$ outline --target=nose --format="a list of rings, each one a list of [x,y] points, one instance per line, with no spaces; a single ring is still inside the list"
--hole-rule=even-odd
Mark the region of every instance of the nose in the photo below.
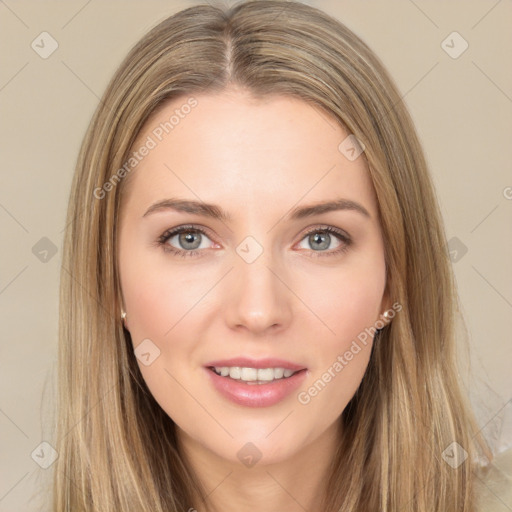
[[[279,265],[272,261],[270,251],[265,251],[253,262],[249,263],[239,256],[235,255],[234,266],[225,285],[227,296],[226,300],[225,319],[231,329],[238,330],[244,330],[258,335],[273,334],[288,327],[292,317],[292,303],[294,296],[287,284],[287,278],[286,271]]]

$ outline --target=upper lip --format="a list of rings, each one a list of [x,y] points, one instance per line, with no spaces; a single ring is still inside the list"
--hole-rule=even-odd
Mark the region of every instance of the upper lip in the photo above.
[[[207,367],[241,367],[261,369],[268,368],[282,368],[294,371],[299,371],[307,367],[281,359],[275,358],[253,359],[246,357],[237,357],[235,358],[222,360],[218,360],[210,362],[205,365]]]

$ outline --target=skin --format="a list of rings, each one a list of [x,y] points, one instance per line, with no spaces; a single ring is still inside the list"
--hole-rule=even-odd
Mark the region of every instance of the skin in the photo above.
[[[181,449],[209,493],[208,503],[226,512],[244,510],[289,511],[318,510],[331,459],[339,440],[338,419],[359,385],[368,364],[372,339],[307,405],[299,403],[296,392],[272,407],[249,408],[229,402],[214,389],[203,366],[210,361],[244,355],[255,358],[277,357],[307,366],[307,378],[299,391],[307,390],[346,352],[360,333],[377,322],[391,305],[385,293],[386,278],[383,242],[375,195],[363,155],[350,162],[337,147],[349,135],[330,116],[300,100],[276,95],[257,102],[248,92],[232,88],[218,95],[195,95],[198,105],[147,155],[130,175],[120,214],[119,263],[123,303],[134,348],[148,337],[161,353],[148,367],[138,360],[140,370],[155,399],[176,424]],[[190,223],[207,229],[209,236],[194,232],[201,241],[201,256],[180,257],[167,252],[155,242],[166,230]],[[172,196],[218,204],[233,217],[230,222],[167,209],[142,217],[152,203]],[[354,210],[334,211],[299,220],[287,220],[286,215],[295,207],[343,197],[359,203],[370,213],[369,218]],[[151,117],[139,135],[135,149],[188,98],[174,99]],[[345,243],[332,234],[319,250],[306,232],[318,226],[319,236],[328,225],[349,233],[352,242],[344,253],[332,254]],[[249,265],[235,250],[250,235],[263,247],[263,253]],[[236,454],[250,441],[261,451],[261,458],[253,467],[245,467]],[[165,243],[185,252],[192,245],[175,235]],[[190,505],[201,512],[207,508],[199,502]]]

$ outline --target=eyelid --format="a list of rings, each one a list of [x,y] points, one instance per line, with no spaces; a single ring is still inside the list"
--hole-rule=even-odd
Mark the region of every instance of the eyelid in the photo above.
[[[352,242],[351,236],[344,230],[330,225],[323,224],[319,224],[311,227],[305,232],[303,234],[301,240],[306,236],[312,233],[319,231],[323,231],[331,233],[337,235],[343,239],[347,242]]]
[[[209,238],[213,238],[209,229],[200,225],[192,224],[188,224],[186,225],[181,225],[174,228],[170,228],[165,231],[158,238],[158,240],[163,240],[167,238],[168,239],[173,236],[182,232],[191,231],[196,231],[201,233],[205,235]]]

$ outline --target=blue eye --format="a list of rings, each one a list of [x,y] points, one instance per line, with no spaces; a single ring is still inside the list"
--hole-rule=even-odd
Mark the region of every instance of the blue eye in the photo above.
[[[197,226],[192,225],[182,226],[165,232],[157,239],[157,244],[162,246],[163,250],[172,254],[183,257],[204,255],[203,249],[207,249],[208,245],[201,247],[203,241],[203,237],[209,238],[207,232],[203,229]],[[311,250],[311,257],[335,256],[347,251],[352,242],[350,237],[346,233],[331,226],[314,227],[306,233],[300,241],[307,239],[311,247],[317,247]],[[341,243],[339,247],[330,251],[323,250],[330,246],[332,239],[332,234]],[[178,248],[170,244],[169,241],[176,236],[178,243],[183,249]]]
[[[332,240],[332,235],[334,235],[341,243],[339,247],[331,251],[317,250],[313,249],[311,256],[315,257],[334,256],[346,252],[350,246],[352,242],[349,236],[340,230],[330,226],[326,226],[320,228],[316,227],[307,232],[302,240],[306,239],[310,246],[325,249],[329,246]]]
[[[193,226],[180,226],[182,227],[167,231],[159,237],[158,242],[166,252],[169,252],[182,257],[190,256],[194,256],[198,254],[201,243],[201,238],[203,235],[207,237],[206,232],[201,228]],[[168,242],[177,235],[179,244],[185,247],[185,250],[178,249],[172,246]],[[203,250],[206,247],[202,247]]]

